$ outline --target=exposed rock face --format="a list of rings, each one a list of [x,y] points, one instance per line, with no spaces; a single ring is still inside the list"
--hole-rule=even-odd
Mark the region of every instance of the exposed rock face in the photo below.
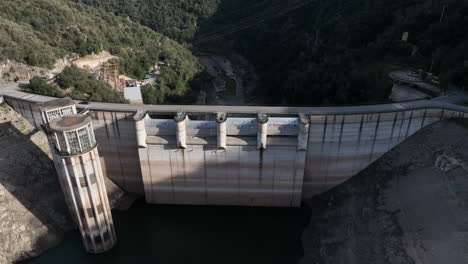
[[[38,76],[47,78],[52,77],[51,72],[49,69],[38,67],[31,66],[13,61],[8,60],[6,61],[0,61],[0,83],[5,83],[17,81],[23,81],[28,80],[28,72],[31,77]]]
[[[307,202],[312,209],[310,223],[303,235],[305,255],[300,263],[360,263],[465,263],[468,258],[468,203],[468,167],[468,127],[463,120],[440,122],[422,130],[400,145],[344,184]]]
[[[45,135],[41,132],[37,131],[24,119],[5,104],[0,104],[0,252],[0,264],[11,263],[38,255],[47,249],[56,245],[61,242],[64,233],[77,227],[70,218],[62,193],[51,157],[48,143]],[[110,202],[113,208],[126,209],[133,203],[134,197],[128,196],[117,186],[110,181],[106,180]]]
[[[37,255],[46,249],[59,243],[64,232],[74,227],[69,217],[53,165],[48,154],[48,144],[45,136],[40,132],[34,131],[33,127],[7,106],[3,104],[0,108],[0,231],[0,263],[8,263]]]

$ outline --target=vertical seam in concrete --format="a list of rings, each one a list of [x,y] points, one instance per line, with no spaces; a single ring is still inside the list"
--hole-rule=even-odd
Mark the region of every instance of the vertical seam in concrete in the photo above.
[[[157,199],[154,199],[155,195],[154,197],[153,189],[154,189],[152,178],[152,168],[150,160],[150,155],[149,153],[151,149],[151,146],[147,146],[149,147],[145,149],[147,158],[147,167],[149,172],[149,176],[150,186],[148,186],[145,188],[150,190],[148,194],[145,194],[150,196],[150,201],[153,202],[157,203]],[[144,185],[146,185],[145,182]],[[147,199],[146,199],[147,201],[149,200]]]
[[[439,121],[444,119],[445,111],[445,109],[442,109],[441,116],[440,115]]]
[[[119,164],[121,175],[122,182],[125,187],[128,188],[125,177],[124,172],[124,168],[122,164],[122,159],[121,155],[120,144],[116,144],[116,150],[118,158]]]
[[[241,157],[241,146],[239,146],[237,147],[238,151],[237,156],[238,165],[237,169],[238,179],[238,198],[239,204],[241,201]]]
[[[426,120],[427,112],[427,108],[425,109],[424,110],[423,118],[420,129],[422,129],[424,126]]]
[[[325,139],[327,131],[328,125],[328,115],[325,115],[324,127],[322,136],[320,152],[321,153],[320,155],[319,162],[317,168],[314,168],[316,172],[316,174],[315,172],[316,178],[320,178],[322,176],[319,174],[323,166],[322,167],[323,159],[324,159],[322,153],[324,152],[325,144]],[[323,182],[324,178],[321,183],[323,189],[324,180]]]
[[[401,113],[403,113],[403,114],[400,124],[399,132],[398,133],[397,144],[401,143],[400,142],[401,134],[403,127],[404,122],[405,120],[406,114],[407,112],[405,111]]]
[[[169,156],[170,168],[171,174],[170,178],[171,186],[171,194],[173,202],[175,202],[175,198],[174,187],[173,179],[174,175],[173,171],[172,156],[174,155],[171,155],[172,151],[170,149],[169,152]]]
[[[206,158],[206,151],[205,151],[202,146],[203,155],[203,159],[204,167],[203,165],[204,177],[204,183],[205,191],[204,189],[205,197],[205,203],[208,204],[208,186],[207,188],[208,182],[208,172]]]
[[[272,174],[272,188],[271,186],[272,194],[272,199],[271,203],[273,204],[276,200],[275,190],[276,190],[275,186],[276,180],[276,161],[277,157],[276,156],[276,152],[272,152],[273,158],[273,171],[271,172]]]
[[[368,164],[366,164],[365,155],[369,155],[369,153],[365,151],[367,151],[367,144],[364,145],[362,153],[361,151],[362,157],[359,163],[359,171],[360,171],[366,167],[367,167]],[[365,123],[364,121],[362,125],[363,125],[362,129],[360,133],[360,141],[359,145],[361,145],[362,139],[362,134],[364,130],[364,125],[370,123],[369,120],[369,115],[371,114],[365,114]],[[367,141],[366,143],[368,143]]]
[[[391,135],[390,134],[389,142],[387,146],[387,151],[391,148],[394,136],[395,126],[397,119],[398,116],[398,112],[396,112],[394,118],[392,126]]]
[[[23,102],[21,101],[17,103],[18,105],[18,107],[20,111],[22,116],[25,117],[26,117],[23,107]]]
[[[310,140],[309,142],[311,135],[311,129],[312,125],[310,121],[310,117],[309,115],[307,116],[309,123],[309,127],[307,133],[307,147],[305,151],[305,158],[304,169],[304,173],[302,179],[303,183],[304,181],[307,175],[305,175],[308,170],[308,163],[306,162],[309,158],[309,152]],[[303,188],[304,184],[302,183],[301,193],[302,191],[303,193]]]
[[[410,115],[410,119],[409,120],[407,129],[405,134],[405,138],[404,139],[408,138],[409,133],[413,119],[414,114],[414,110],[412,110]]]
[[[37,130],[38,129],[41,127],[37,125],[36,120],[34,115],[34,111],[32,109],[31,104],[28,104],[29,108],[29,110],[31,114],[33,120],[34,126]]]
[[[183,184],[182,188],[184,191],[185,193],[187,190],[187,181],[186,162],[185,149],[181,149],[182,166],[183,168]]]
[[[373,140],[370,154],[369,161],[369,166],[372,162],[373,156],[375,148],[375,145],[377,137],[378,130],[380,126],[381,115],[379,112],[376,124],[376,128],[375,128]]]
[[[101,111],[104,122],[104,125],[106,133],[107,138],[111,138],[109,136],[109,133],[107,125],[107,120],[105,116],[105,114],[106,113],[102,112]]]
[[[357,158],[361,155],[357,155],[358,153],[360,154],[361,152],[360,150],[361,146],[362,132],[364,120],[364,114],[361,114],[360,127],[359,125],[358,138],[357,143],[355,147],[355,159],[359,159]],[[360,163],[362,163],[358,160],[355,160],[354,167],[354,171],[360,171],[361,169]]]
[[[112,111],[112,116],[114,120],[114,122],[113,122],[115,127],[117,131],[118,138],[121,138],[120,128],[119,125],[119,121],[117,117],[117,113],[113,112]]]
[[[342,118],[343,118],[341,124],[339,137],[338,146],[338,150],[336,155],[336,159],[335,160],[336,164],[338,164],[340,158],[342,141],[344,126],[346,115],[343,115]]]
[[[326,168],[324,178],[324,183],[325,189],[327,188],[328,184],[328,177],[330,166],[330,156],[332,152],[332,148],[333,144],[329,144],[328,154],[326,160]],[[336,114],[334,114],[333,117],[332,130],[330,135],[333,138],[335,130],[336,120]]]

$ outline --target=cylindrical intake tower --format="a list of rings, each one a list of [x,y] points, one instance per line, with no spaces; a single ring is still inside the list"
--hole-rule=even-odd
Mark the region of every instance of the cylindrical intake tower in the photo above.
[[[49,133],[55,165],[65,198],[72,215],[79,226],[84,246],[89,253],[100,253],[108,250],[114,246],[117,240],[115,232],[100,161],[93,129],[91,117],[86,115],[69,115],[61,118],[52,120],[49,124]]]

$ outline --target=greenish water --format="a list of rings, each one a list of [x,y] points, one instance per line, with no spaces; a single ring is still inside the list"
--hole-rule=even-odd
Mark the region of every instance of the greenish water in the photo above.
[[[301,240],[301,234],[308,217],[308,210],[304,208],[271,208],[204,206],[171,206],[149,205],[139,200],[128,212],[113,212],[114,221],[119,242],[112,250],[100,255],[87,254],[83,249],[78,231],[67,234],[63,243],[57,247],[49,250],[39,257],[26,262],[30,264],[43,263],[64,263],[68,264],[99,263],[110,263],[115,264],[124,263],[193,264],[201,263],[206,264],[263,264],[290,264],[297,263],[303,255]]]

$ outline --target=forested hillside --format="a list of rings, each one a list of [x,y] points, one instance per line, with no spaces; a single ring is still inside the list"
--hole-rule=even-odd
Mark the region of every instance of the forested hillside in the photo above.
[[[163,84],[167,89],[176,90],[180,93],[188,90],[188,83],[201,69],[197,59],[192,56],[191,52],[167,37],[139,24],[96,8],[66,0],[9,0],[0,2],[0,61],[9,59],[36,66],[52,67],[57,59],[65,57],[73,53],[84,55],[103,50],[107,50],[120,58],[121,72],[134,77],[141,78],[157,61],[164,61],[170,67],[164,67],[163,72],[167,78],[162,78]]]
[[[259,93],[271,103],[304,104],[348,104],[386,101],[391,90],[391,83],[386,74],[396,66],[415,66],[441,76],[443,89],[450,83],[460,86],[467,85],[468,50],[466,30],[463,25],[467,25],[468,2],[463,0],[407,0],[403,1],[381,0],[255,0],[193,0],[189,1],[175,0],[134,0],[128,1],[106,0],[73,0],[93,5],[140,22],[154,29],[159,30],[179,40],[190,41],[197,47],[221,52],[233,49],[247,58],[256,66],[262,78]],[[401,41],[403,32],[409,32],[408,42]],[[440,19],[444,6],[446,7],[442,23]],[[194,32],[199,33],[192,39]]]
[[[123,17],[128,17],[132,20],[140,23],[179,41],[187,41],[192,39],[198,29],[199,20],[210,17],[216,10],[221,0],[71,0],[77,2],[82,2],[92,6],[98,7]]]
[[[402,1],[380,0],[336,0],[298,1],[266,0],[253,2],[249,0],[222,0],[217,13],[202,25],[202,30],[195,42],[208,48],[230,45],[249,59],[257,66],[262,76],[262,93],[268,94],[272,103],[307,104],[346,104],[383,101],[387,98],[391,85],[387,77],[387,73],[392,65],[404,65],[420,67],[429,71],[433,62],[432,71],[441,76],[444,88],[450,82],[460,86],[468,86],[468,33],[466,29],[468,22],[468,2],[461,0],[414,0]],[[231,26],[243,18],[248,18],[252,15],[262,19],[250,19],[236,28]],[[296,5],[301,2],[310,2],[293,11],[286,14],[288,6]],[[407,43],[401,41],[403,32],[409,32],[409,39]],[[440,20],[444,4],[446,9],[441,23]],[[247,28],[237,32],[238,28]],[[226,31],[234,34],[225,35]]]
[[[153,91],[151,102],[165,101],[160,98],[187,92],[187,82],[200,70],[196,60],[184,47],[153,31],[161,32],[183,43],[193,44],[194,48],[212,51],[219,53],[235,51],[243,55],[255,66],[261,78],[258,93],[271,104],[349,104],[387,101],[391,86],[387,73],[399,66],[411,66],[421,68],[441,77],[442,89],[452,84],[459,86],[468,86],[468,34],[465,27],[468,23],[468,2],[463,0],[272,0],[86,0],[8,0],[0,3],[0,59],[10,58],[30,64],[51,66],[54,60],[73,51],[83,55],[106,49],[122,58],[121,63],[125,73],[140,77],[154,61],[164,60],[171,65],[155,87],[149,87],[144,93]],[[408,42],[402,41],[403,32],[409,32]]]

